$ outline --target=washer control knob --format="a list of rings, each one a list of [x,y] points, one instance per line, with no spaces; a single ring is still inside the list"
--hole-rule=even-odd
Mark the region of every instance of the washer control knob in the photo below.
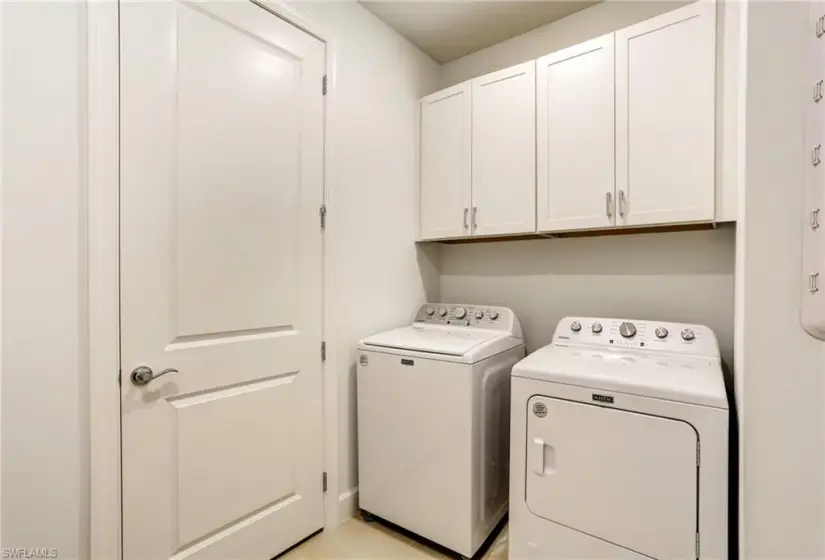
[[[580,331],[582,327],[580,322],[578,321],[573,321],[570,326],[570,329],[574,332],[578,332]]]
[[[622,337],[627,338],[633,338],[636,334],[637,330],[634,324],[630,322],[622,322],[619,328],[620,333]]]
[[[497,311],[493,310],[491,311],[490,312],[490,317],[492,320],[496,320],[499,318],[499,314]]]
[[[475,318],[479,320],[483,319],[484,315],[484,314],[483,310],[477,310],[475,314]]]
[[[601,324],[602,323],[596,322],[591,325],[591,331],[596,334],[598,334],[602,332],[603,328]]]
[[[444,308],[439,308],[438,313],[439,316],[441,317],[445,317],[447,314],[447,310]]]
[[[695,334],[693,330],[689,328],[688,328],[681,330],[681,336],[683,340],[687,341],[691,341],[695,339]]]
[[[660,339],[664,339],[668,336],[669,332],[668,329],[662,326],[660,326],[655,329],[655,335]]]
[[[461,307],[459,307],[455,309],[454,314],[457,319],[463,319],[466,315],[467,314],[465,308]]]
[[[427,307],[425,311],[427,316],[433,316],[434,314],[434,309],[431,307]]]

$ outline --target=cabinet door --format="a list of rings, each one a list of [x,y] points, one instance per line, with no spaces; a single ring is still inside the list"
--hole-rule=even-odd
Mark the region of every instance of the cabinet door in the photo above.
[[[614,124],[614,34],[602,37],[537,59],[537,218],[539,231],[571,230],[610,227],[614,224],[615,143]]]
[[[470,82],[465,82],[423,98],[420,103],[420,155],[420,238],[427,239],[454,238],[470,234],[469,223],[471,181],[471,95]]]
[[[535,232],[535,207],[536,185],[535,150],[535,61],[519,65],[472,80],[472,207],[472,227],[474,235],[486,235]]]
[[[714,158],[715,102],[715,3],[701,1],[616,32],[617,166],[618,224],[627,225],[657,224],[714,220],[715,206]]]

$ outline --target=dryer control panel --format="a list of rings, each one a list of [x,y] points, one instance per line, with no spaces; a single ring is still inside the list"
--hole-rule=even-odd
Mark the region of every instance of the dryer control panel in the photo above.
[[[718,343],[714,332],[706,326],[689,324],[653,321],[609,318],[577,317],[567,317],[558,322],[553,338],[553,344],[561,346],[582,345],[669,352],[684,355],[711,357],[720,357]]]
[[[415,318],[415,323],[435,324],[481,328],[509,332],[514,332],[514,336],[521,337],[521,328],[511,309],[504,307],[437,303],[423,305],[418,311]]]

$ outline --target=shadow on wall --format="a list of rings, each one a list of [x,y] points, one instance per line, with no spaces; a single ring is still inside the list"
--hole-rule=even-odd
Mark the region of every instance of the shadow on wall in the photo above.
[[[440,299],[446,302],[503,305],[513,309],[522,321],[528,352],[550,343],[556,323],[567,315],[617,317],[705,324],[716,331],[724,359],[731,361],[733,352],[733,313],[735,246],[735,225],[722,225],[718,230],[506,242],[443,246],[439,261],[440,277]]]
[[[442,248],[440,244],[416,244],[417,258],[418,267],[427,302],[435,302],[439,300],[440,294],[440,275]],[[417,309],[410,309],[411,316]]]

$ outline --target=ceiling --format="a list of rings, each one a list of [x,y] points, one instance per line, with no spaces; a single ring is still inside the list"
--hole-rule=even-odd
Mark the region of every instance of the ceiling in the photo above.
[[[361,0],[362,5],[438,62],[443,64],[564,17],[595,4],[599,0],[535,0],[531,1],[509,0],[483,1],[471,0],[459,1],[423,0],[415,1],[393,0]]]

